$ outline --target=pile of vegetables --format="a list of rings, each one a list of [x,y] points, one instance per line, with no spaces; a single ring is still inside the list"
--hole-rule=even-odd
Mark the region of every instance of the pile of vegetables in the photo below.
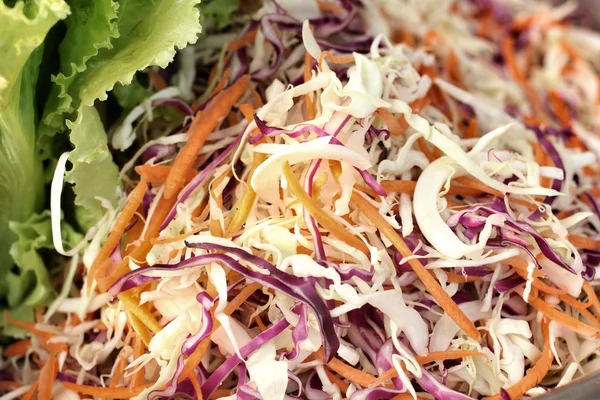
[[[12,200],[4,210],[10,229],[3,240],[18,268],[11,268],[2,293],[10,309],[2,315],[6,332],[27,334],[2,350],[0,385],[4,399],[96,398],[387,399],[514,399],[538,395],[600,369],[600,301],[595,292],[600,256],[600,192],[597,187],[600,121],[600,35],[572,25],[574,4],[554,8],[544,1],[330,0],[266,0],[239,33],[230,25],[239,7],[249,12],[256,4],[212,1],[198,7],[197,1],[73,1],[68,8],[62,1],[47,0],[0,8],[5,25],[33,31],[22,44],[17,37],[0,43],[21,66],[0,71],[2,138],[19,138],[5,148],[7,164],[22,163],[3,189]],[[53,248],[58,254],[57,296],[40,254]],[[168,66],[176,51],[197,40],[201,23],[222,30],[179,52],[177,63]],[[43,208],[44,176],[51,180],[48,211],[31,215]],[[52,73],[51,45],[60,52],[50,86],[40,83]]]

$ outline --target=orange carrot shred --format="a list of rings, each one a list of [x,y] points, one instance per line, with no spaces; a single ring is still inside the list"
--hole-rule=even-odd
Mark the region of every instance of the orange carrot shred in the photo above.
[[[218,93],[220,93],[225,87],[227,83],[232,71],[231,67],[228,67],[223,73],[219,81],[215,87],[211,92],[208,97],[212,97]]]
[[[335,14],[341,14],[345,13],[345,9],[339,5],[337,4],[332,3],[325,0],[317,0],[317,3],[319,8],[321,12],[327,12]]]
[[[346,393],[350,385],[338,377],[328,369],[324,369],[325,372],[330,381],[335,384],[339,387],[342,393]]]
[[[592,250],[596,250],[600,249],[600,240],[598,240],[574,234],[569,234],[568,239],[571,244],[577,248],[582,249]]]
[[[27,351],[31,346],[31,339],[23,339],[12,344],[7,347],[3,352],[3,356],[7,358],[19,356],[20,357],[24,356],[27,352]]]
[[[147,182],[142,178],[136,187],[132,192],[126,204],[115,222],[111,232],[108,237],[90,268],[88,276],[96,277],[98,268],[108,258],[119,243],[129,222],[133,217],[136,211],[140,205],[147,190]],[[88,291],[91,287],[93,278],[87,281]]]
[[[153,69],[152,68],[148,69],[148,75],[151,82],[154,88],[158,91],[160,91],[168,87],[168,86],[163,77],[157,72]]]
[[[358,370],[345,363],[334,357],[333,359],[326,364],[331,370],[337,373],[351,382],[358,384],[363,387],[368,387],[376,378],[372,375],[367,373],[361,370]],[[314,353],[316,358],[323,362],[324,362],[324,358],[322,349],[320,349]]]
[[[411,258],[408,262],[409,264],[430,293],[437,301],[442,308],[466,334],[475,340],[479,339],[479,332],[473,323],[464,313],[426,269],[418,259]],[[354,191],[351,197],[351,203],[358,209],[368,217],[368,218],[393,245],[400,252],[403,257],[408,257],[412,255],[412,251],[408,247],[402,238],[387,222],[379,213],[377,209]]]
[[[573,331],[588,337],[597,337],[600,333],[600,329],[588,325],[566,314],[539,298],[530,298],[528,300],[529,304],[539,311],[546,317],[568,327]]]
[[[558,92],[554,90],[549,90],[548,95],[554,113],[563,126],[571,126],[571,118],[568,106]]]
[[[35,381],[30,388],[21,398],[21,400],[33,400],[34,398],[34,396],[37,391],[39,384],[39,379]]]
[[[13,390],[23,386],[21,383],[14,381],[0,381],[0,390]]]
[[[108,399],[125,399],[134,397],[140,394],[144,390],[153,384],[149,384],[133,388],[115,388],[84,385],[65,381],[61,384],[68,389],[84,395]]]
[[[205,117],[202,122],[190,135],[187,142],[177,155],[165,184],[164,198],[169,199],[173,198],[178,193],[182,186],[188,169],[191,168],[197,155],[208,137],[217,126],[222,119],[226,117],[232,107],[247,89],[250,82],[250,75],[244,75],[235,82],[228,88],[220,92],[209,104],[203,113]]]
[[[326,213],[304,190],[293,173],[287,161],[283,166],[283,172],[289,186],[296,197],[302,204],[306,210],[320,225],[324,227],[330,232],[332,236],[336,237],[366,254],[370,253],[365,243],[350,232],[342,225]]]
[[[230,53],[238,50],[250,44],[255,41],[257,33],[256,29],[249,31],[239,38],[231,41],[227,44],[227,49]]]

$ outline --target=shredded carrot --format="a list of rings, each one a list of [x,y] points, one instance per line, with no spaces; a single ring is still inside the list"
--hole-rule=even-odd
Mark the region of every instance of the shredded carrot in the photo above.
[[[130,383],[130,387],[133,388],[143,385],[144,377],[144,368],[140,368],[139,370],[132,375],[132,378]],[[134,339],[133,354],[134,360],[138,359],[144,352],[144,345],[140,337],[136,336]]]
[[[229,302],[228,303],[224,310],[225,314],[229,315],[239,308],[255,291],[261,289],[262,285],[258,283],[253,283],[248,285]]]
[[[7,310],[4,310],[4,318],[5,324],[17,326],[28,331],[29,332],[39,338],[42,343],[45,347],[48,347],[50,339],[56,335],[51,332],[47,332],[36,328],[35,324],[27,322],[12,319],[9,314]]]
[[[454,49],[450,49],[449,54],[447,58],[447,70],[451,81],[456,84],[460,86],[462,85],[462,77],[460,72],[459,63],[458,57]]]
[[[309,214],[320,224],[324,227],[334,236],[366,254],[370,254],[368,248],[364,242],[352,234],[342,225],[331,217],[306,193],[297,179],[294,175],[287,161],[283,166],[283,172],[289,186],[296,197],[302,204]]]
[[[333,55],[330,51],[326,50],[321,53],[319,59],[319,63],[320,67],[322,65],[325,58],[329,59],[332,63],[337,64],[343,64],[354,63],[355,61],[354,57],[352,56],[339,56]]]
[[[313,99],[311,93],[307,93],[305,96],[305,107],[308,120],[313,120],[316,116],[316,112]],[[304,61],[304,70],[303,72],[304,82],[308,82],[312,77],[312,56],[306,51]]]
[[[246,32],[241,38],[230,41],[227,45],[227,51],[232,52],[236,51],[254,42],[256,38],[257,34],[257,30],[256,29]]]
[[[408,126],[408,124],[403,116],[400,121],[393,116],[389,110],[382,108],[377,110],[378,115],[384,120],[391,135],[398,136],[404,133]]]
[[[514,51],[514,42],[512,38],[507,36],[502,39],[501,44],[502,53],[510,73],[513,77],[524,89],[534,109],[536,117],[544,121],[547,119],[544,113],[543,108],[537,94],[527,79],[522,72],[517,62]]]
[[[448,271],[444,271],[447,277],[447,281],[450,283],[459,283],[474,282],[481,281],[483,277],[477,276],[464,275]]]
[[[484,184],[480,181],[474,178],[467,176],[462,176],[452,179],[456,182],[468,187],[479,190],[479,191],[493,195],[500,198],[504,197],[503,193],[495,189],[491,188]]]
[[[411,258],[408,262],[409,264],[427,289],[442,308],[467,335],[478,341],[480,335],[477,329],[473,323],[450,297],[418,259]],[[368,217],[368,218],[393,245],[400,253],[404,257],[412,256],[412,252],[408,247],[402,238],[387,222],[379,213],[377,209],[354,191],[351,197],[351,203],[358,209]]]
[[[551,347],[549,327],[550,321],[546,319],[542,319],[542,334],[544,339],[542,353],[540,357],[532,367],[528,369],[524,377],[519,381],[510,387],[505,389],[511,399],[518,399],[529,390],[539,384],[544,377],[548,372],[553,362],[553,355]],[[502,398],[499,393],[496,395],[484,398],[484,400],[499,400]]]
[[[109,387],[115,387],[119,384],[122,377],[123,377],[124,371],[127,361],[126,357],[123,356],[123,352],[120,352],[118,356],[117,355],[117,360],[115,370],[111,378]]]
[[[250,90],[252,94],[252,102],[254,103],[255,107],[259,108],[263,106],[264,106],[264,102],[261,96],[255,88],[251,87],[250,86]]]
[[[437,159],[439,156],[436,157],[436,154],[428,147],[427,143],[423,137],[419,137],[417,140],[417,144],[419,148],[420,151],[425,155],[427,159],[431,162]]]
[[[21,383],[14,381],[0,381],[0,390],[13,390],[23,386]]]
[[[57,354],[55,350],[50,350],[48,359],[45,364],[40,371],[38,389],[38,393],[37,400],[51,400],[51,396],[52,392],[53,384],[56,379],[59,369],[57,357]]]
[[[120,241],[130,220],[134,217],[136,211],[141,204],[148,187],[147,182],[142,178],[130,195],[126,204],[114,224],[112,230],[103,246],[90,267],[88,275],[92,277],[87,279],[87,289],[90,290],[93,280],[98,274],[97,270],[105,261],[109,257]]]
[[[571,126],[571,117],[568,106],[558,92],[554,90],[550,90],[548,93],[549,100],[555,115],[563,126]]]
[[[479,137],[479,131],[478,122],[477,118],[472,118],[469,120],[469,124],[465,133],[465,138],[475,138]]]
[[[137,396],[144,390],[153,385],[149,384],[132,388],[117,388],[93,386],[78,384],[65,381],[61,384],[68,389],[84,395],[107,399],[128,399]]]
[[[161,184],[165,182],[168,175],[172,167],[162,164],[143,164],[135,167],[135,171],[144,179],[149,183],[157,183]],[[186,182],[191,180],[195,175],[195,170],[189,170],[186,177]]]
[[[3,355],[6,358],[15,357],[19,356],[20,357],[24,356],[27,352],[27,351],[31,346],[31,339],[24,339],[14,343],[10,345],[4,350]]]
[[[191,168],[197,155],[208,137],[217,126],[222,119],[227,116],[230,110],[247,89],[250,82],[250,75],[245,75],[240,78],[228,88],[220,92],[209,104],[203,113],[204,117],[202,122],[190,135],[187,142],[180,151],[175,159],[165,185],[164,198],[169,199],[174,197],[182,187],[188,169]]]
[[[39,384],[39,379],[33,383],[29,389],[21,398],[21,400],[33,400],[34,398],[34,396],[37,391]]]
[[[255,315],[254,318],[253,318],[262,333],[268,329],[264,323],[263,322],[259,315]]]
[[[337,385],[342,393],[346,393],[349,387],[349,384],[344,381],[337,376],[328,369],[324,369],[325,372],[329,380],[333,383]]]
[[[337,4],[332,3],[325,0],[317,0],[318,8],[319,6],[320,11],[325,13],[327,12],[335,14],[341,14],[345,13],[345,9],[339,5]]]
[[[600,333],[600,329],[588,325],[572,317],[553,307],[540,298],[533,298],[529,297],[528,303],[548,318],[568,327],[573,331],[588,337],[597,337]]]
[[[231,66],[224,71],[224,72],[216,86],[214,88],[209,95],[209,97],[212,97],[219,93],[224,89],[227,84],[227,83],[232,71]]]
[[[568,239],[571,244],[577,248],[581,249],[594,250],[600,250],[600,240],[598,240],[574,234],[569,234]]]
[[[587,294],[589,301],[590,302],[591,302],[593,306],[596,311],[597,316],[600,317],[600,301],[594,289],[591,284],[587,281],[584,281],[583,285],[583,289],[586,294]]]
[[[381,186],[388,192],[404,193],[409,194],[413,194],[416,187],[416,181],[400,180],[391,180],[387,181],[381,181]]]
[[[359,385],[363,387],[367,387],[377,379],[374,376],[363,371],[356,369],[334,357],[333,359],[326,364],[331,370],[337,373],[349,381]],[[322,362],[324,362],[324,358],[322,349],[320,349],[314,353],[315,357]]]
[[[563,295],[558,297],[566,304],[576,309],[578,313],[582,315],[590,324],[596,328],[600,329],[600,322],[591,312],[587,310],[587,307],[585,303],[582,303],[574,299],[568,295]],[[587,302],[590,304],[592,303]]]
[[[202,391],[200,385],[198,381],[199,380],[194,377],[190,377],[190,381],[194,389],[196,396],[196,400],[203,400],[203,396]]]
[[[148,68],[148,75],[153,87],[158,91],[160,91],[168,87],[168,85],[162,76],[152,68]]]

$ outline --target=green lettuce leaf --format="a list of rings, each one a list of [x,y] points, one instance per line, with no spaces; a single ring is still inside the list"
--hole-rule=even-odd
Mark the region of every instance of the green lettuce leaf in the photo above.
[[[211,21],[219,30],[227,27],[234,22],[232,16],[240,7],[239,0],[202,0],[201,7],[202,16],[204,21]]]
[[[10,253],[16,265],[2,277],[7,284],[6,299],[12,315],[14,310],[14,318],[31,320],[34,307],[47,304],[55,294],[51,284],[47,266],[51,252],[42,255],[40,251],[53,249],[51,221],[49,210],[39,214],[34,214],[24,222],[10,222],[10,229],[15,234],[17,239],[10,248]],[[73,247],[82,240],[83,236],[75,231],[70,225],[63,223],[62,230],[63,241],[68,248]],[[11,329],[3,333],[13,335],[20,330]]]
[[[35,147],[36,116],[35,111],[35,90],[42,52],[42,43],[47,33],[56,22],[67,16],[69,8],[63,0],[37,0],[39,1],[18,2],[12,9],[0,2],[0,277],[0,301],[5,301],[10,285],[9,279],[4,279],[13,264],[8,251],[17,237],[9,228],[9,221],[24,221],[43,205],[44,195],[44,186],[41,160]]]
[[[71,130],[70,138],[75,148],[68,157],[73,167],[66,174],[65,180],[73,185],[73,189],[75,193],[76,215],[77,221],[85,232],[91,227],[104,215],[105,211],[99,198],[106,199],[115,205],[119,198],[118,186],[118,169],[112,160],[112,157],[107,145],[107,136],[97,111],[95,107],[82,106],[77,119],[74,123],[69,121],[66,123]]]
[[[82,38],[74,49],[64,46],[60,47],[60,58],[70,60],[83,60],[79,66],[61,72],[55,79],[58,96],[51,96],[45,108],[40,140],[43,149],[50,145],[49,139],[63,128],[63,120],[72,118],[80,106],[92,106],[97,99],[105,100],[108,92],[118,83],[125,85],[129,84],[137,71],[152,66],[164,67],[173,60],[176,50],[196,41],[201,30],[198,6],[201,0],[119,0],[116,19],[114,17],[114,7],[103,7],[103,13],[88,0],[78,0],[81,9],[73,8],[74,15],[91,13],[90,8],[94,8],[94,16],[103,22],[103,35],[83,35],[88,28],[87,24],[79,23],[84,18],[78,18],[68,26],[67,37]],[[94,51],[98,53],[88,58],[79,56],[82,54],[91,55]],[[74,50],[77,55],[71,55]]]
[[[119,5],[115,0],[71,0],[71,14],[66,21],[67,30],[64,38],[59,47],[60,73],[53,78],[54,84],[47,103],[39,138],[40,147],[47,157],[51,156],[52,137],[55,133],[65,130],[65,118],[75,111],[78,105],[77,86],[72,87],[80,74],[85,73],[88,60],[97,55],[101,49],[108,49],[112,48],[111,40],[119,37],[117,26],[117,12]]]

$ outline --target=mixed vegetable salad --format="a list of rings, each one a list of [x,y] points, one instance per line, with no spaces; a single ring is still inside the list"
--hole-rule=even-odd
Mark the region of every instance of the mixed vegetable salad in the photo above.
[[[535,396],[600,369],[600,302],[595,291],[600,260],[600,168],[600,36],[582,26],[575,2],[553,7],[544,1],[334,0],[197,1],[193,0],[71,0],[40,0],[0,6],[0,53],[11,62],[0,61],[1,215],[3,330],[8,339],[0,357],[0,399],[78,399],[82,398],[189,399],[514,399]],[[43,205],[44,181],[50,183],[46,212]]]

